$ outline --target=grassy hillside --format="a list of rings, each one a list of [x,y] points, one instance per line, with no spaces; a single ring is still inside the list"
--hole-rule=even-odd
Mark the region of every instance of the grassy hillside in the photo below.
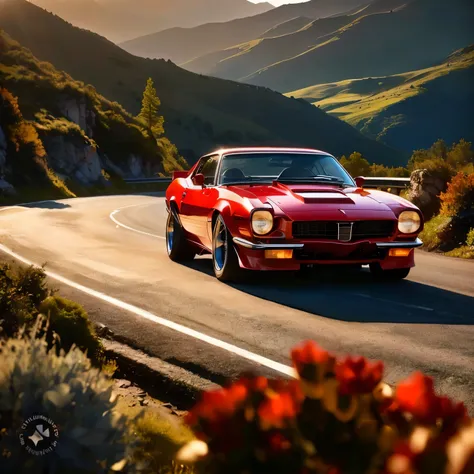
[[[411,0],[378,0],[370,4],[357,8],[349,14],[326,18],[322,18],[303,24],[300,28],[278,35],[254,37],[249,42],[235,43],[229,48],[198,57],[181,65],[187,69],[198,73],[207,74],[222,78],[245,81],[245,78],[255,72],[272,65],[302,55],[320,45],[334,39],[335,32],[363,16],[383,12],[388,12],[404,5]]]
[[[392,164],[403,163],[407,157],[403,154],[367,139],[353,128],[305,102],[291,99],[269,90],[201,76],[185,71],[171,63],[161,60],[148,60],[132,56],[98,35],[79,29],[23,0],[8,0],[0,4],[0,27],[31,50],[39,58],[50,62],[73,77],[96,87],[98,92],[111,99],[117,101],[133,114],[139,111],[142,92],[147,78],[152,76],[162,103],[162,111],[166,119],[165,126],[169,139],[177,145],[182,154],[191,161],[200,154],[216,147],[240,144],[288,144],[323,148],[337,155],[359,150],[372,160]]]
[[[2,87],[2,111],[0,119],[0,126],[7,139],[6,167],[0,170],[0,175],[4,174],[6,180],[21,192],[23,188],[39,189],[52,193],[51,197],[67,197],[72,194],[68,189],[81,191],[80,187],[86,185],[111,185],[110,177],[125,175],[130,171],[130,157],[140,161],[144,172],[168,172],[174,169],[181,169],[187,165],[177,154],[176,148],[164,137],[157,141],[145,132],[141,124],[118,104],[105,99],[92,86],[76,81],[66,73],[57,70],[49,63],[41,62],[0,29],[0,83]]]
[[[288,93],[288,95],[304,99],[346,121],[368,135],[390,144],[398,146],[408,151],[418,148],[424,148],[441,136],[449,143],[465,138],[469,141],[474,141],[474,118],[471,113],[474,102],[474,46],[469,46],[452,54],[441,64],[428,68],[390,76],[348,80],[315,86]]]
[[[273,9],[272,4],[264,2],[256,4],[245,0],[202,0],[198,2],[193,0],[49,0],[30,0],[35,4],[58,15],[75,25],[98,33],[115,42],[124,41],[148,33],[153,33],[172,26],[189,27],[212,21],[225,21],[255,15]]]
[[[133,54],[145,57],[170,59],[175,63],[180,64],[211,52],[222,50],[237,44],[256,39],[265,34],[272,28],[299,17],[306,17],[312,19],[320,18],[342,13],[357,6],[372,1],[370,0],[311,0],[300,4],[293,4],[285,5],[255,16],[222,23],[207,23],[194,28],[172,28],[157,33],[144,36],[119,44],[126,50]]]
[[[264,68],[246,77],[245,82],[266,86],[276,90],[286,92],[317,84],[339,81],[349,78],[357,78],[389,75],[430,66],[441,61],[452,52],[474,41],[474,30],[471,25],[474,14],[474,2],[470,0],[414,0],[405,7],[392,13],[365,16],[344,27],[329,37],[327,41],[301,54]]]

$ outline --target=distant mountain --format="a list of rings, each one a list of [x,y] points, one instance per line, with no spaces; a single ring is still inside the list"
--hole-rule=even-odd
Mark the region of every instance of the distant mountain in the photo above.
[[[364,16],[327,37],[325,41],[298,55],[260,69],[242,79],[247,83],[266,86],[275,90],[285,92],[317,84],[338,81],[345,79],[396,74],[405,71],[428,67],[443,60],[450,53],[474,41],[474,30],[472,20],[474,16],[474,2],[470,0],[414,0],[405,7],[391,13]]]
[[[304,99],[337,117],[343,119],[366,134],[390,145],[395,145],[409,151],[427,147],[441,137],[448,143],[458,142],[462,137],[474,143],[474,116],[472,112],[474,104],[474,46],[469,46],[453,53],[441,64],[428,68],[390,76],[340,81],[335,83],[323,84],[291,92],[286,95]]]
[[[123,41],[147,33],[152,33],[171,26],[190,27],[213,21],[226,21],[258,14],[275,8],[268,2],[255,4],[246,0],[170,0],[29,0],[33,3],[65,19],[74,25],[96,32],[115,42]]]
[[[358,7],[347,14],[313,20],[299,28],[281,35],[253,37],[250,41],[238,43],[224,50],[216,50],[211,53],[196,58],[180,65],[191,71],[223,78],[245,81],[245,78],[255,72],[283,61],[291,59],[310,51],[331,39],[339,30],[347,27],[359,18],[369,15],[384,12],[388,12],[401,7],[411,0],[377,0],[372,3]]]
[[[276,30],[275,35],[283,34],[285,27],[281,24],[290,21],[286,33],[297,30],[296,25],[304,26],[298,18],[303,18],[303,22],[309,23],[313,19],[321,18],[344,13],[344,12],[369,3],[374,0],[311,0],[307,2],[284,5],[261,14],[247,18],[221,23],[207,23],[194,28],[170,28],[157,33],[144,36],[120,44],[124,49],[133,54],[145,57],[170,59],[175,63],[180,64],[208,53],[221,50],[240,43],[268,36],[269,30],[277,26],[281,32]],[[306,21],[305,17],[311,19]]]
[[[100,36],[74,27],[57,17],[23,0],[5,0],[0,5],[0,28],[27,47],[40,59],[49,61],[57,68],[65,71],[73,77],[96,87],[98,92],[113,100],[117,101],[135,115],[139,110],[143,88],[148,77],[152,77],[162,102],[162,111],[166,119],[165,128],[167,135],[191,163],[200,154],[216,147],[242,144],[279,145],[296,145],[322,148],[336,155],[346,154],[358,150],[373,161],[388,164],[399,164],[406,160],[406,155],[366,138],[352,127],[303,101],[290,99],[270,90],[197,75],[182,69],[172,63],[161,60],[150,60],[134,57]]]

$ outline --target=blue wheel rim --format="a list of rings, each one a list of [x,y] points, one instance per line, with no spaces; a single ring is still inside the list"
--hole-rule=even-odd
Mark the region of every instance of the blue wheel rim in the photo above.
[[[219,217],[216,224],[214,250],[213,254],[215,267],[219,272],[224,268],[226,260],[228,243],[227,240],[227,234],[225,226]]]
[[[174,229],[174,217],[173,217],[171,212],[170,212],[167,223],[166,232],[166,242],[168,255],[172,252],[173,247]]]

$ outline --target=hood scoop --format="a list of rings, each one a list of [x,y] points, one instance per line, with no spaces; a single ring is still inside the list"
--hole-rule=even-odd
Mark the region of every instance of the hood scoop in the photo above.
[[[316,203],[347,204],[354,204],[354,201],[345,194],[334,190],[328,191],[310,189],[308,190],[292,190],[295,197],[299,199],[305,203]]]

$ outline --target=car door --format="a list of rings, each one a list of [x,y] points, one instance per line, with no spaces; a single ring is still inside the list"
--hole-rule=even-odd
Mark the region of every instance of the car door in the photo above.
[[[202,158],[191,177],[191,184],[183,193],[180,212],[183,225],[186,231],[192,235],[196,242],[210,249],[210,241],[207,229],[207,219],[215,203],[216,199],[217,191],[215,187],[216,172],[219,164],[219,155],[210,155]],[[197,174],[204,174],[204,186],[194,184],[193,178]]]

